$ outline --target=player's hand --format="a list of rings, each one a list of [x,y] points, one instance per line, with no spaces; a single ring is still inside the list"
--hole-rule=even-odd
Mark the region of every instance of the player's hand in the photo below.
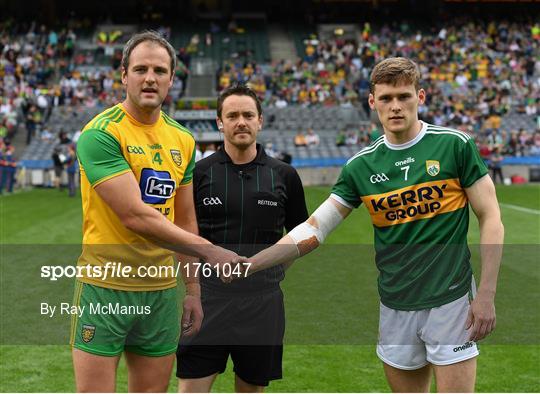
[[[233,261],[239,256],[236,253],[230,250],[220,247],[216,245],[210,245],[206,251],[204,258],[205,262],[209,264],[213,267],[224,265]]]
[[[228,269],[222,269],[222,273],[226,272],[231,274],[229,275],[221,275],[220,277],[223,283],[229,283],[235,280],[241,279],[247,277],[249,273],[249,268],[251,265],[248,258],[243,256],[238,256],[227,264],[229,265]]]
[[[478,341],[484,338],[494,330],[496,325],[496,317],[494,301],[494,297],[488,294],[482,293],[479,292],[475,298],[471,303],[465,328],[470,330],[469,340],[474,341]]]
[[[204,315],[201,302],[200,294],[189,294],[189,292],[184,296],[183,306],[183,310],[181,322],[181,335],[189,336],[194,335],[199,332],[202,322]]]

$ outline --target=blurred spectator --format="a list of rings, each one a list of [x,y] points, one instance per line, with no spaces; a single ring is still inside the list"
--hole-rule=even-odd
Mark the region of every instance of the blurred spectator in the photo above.
[[[273,144],[272,142],[269,142],[265,144],[265,151],[268,156],[275,158],[278,156],[278,152],[274,149]]]
[[[205,158],[211,155],[216,152],[217,148],[217,147],[215,143],[210,143],[208,144],[207,144],[204,151],[202,155],[202,158]]]
[[[8,193],[12,193],[15,181],[15,175],[16,171],[17,163],[14,156],[15,149],[13,145],[9,144],[5,144],[2,155],[0,159],[1,176],[0,185],[0,194],[2,194],[5,187]]]
[[[195,157],[195,162],[196,162],[200,160],[203,158],[203,154],[199,145],[200,144],[196,144]]]
[[[41,140],[46,141],[50,141],[53,139],[53,135],[49,130],[47,127],[44,127],[41,132]]]
[[[307,143],[306,138],[302,131],[298,131],[295,137],[294,138],[294,142],[295,146],[299,147],[303,146],[307,146]]]
[[[358,143],[358,135],[353,131],[349,131],[351,132],[348,132],[346,140],[346,145],[350,146],[357,145]]]
[[[65,163],[68,180],[68,191],[70,197],[75,197],[76,193],[76,176],[79,172],[79,168],[76,153],[74,144],[70,144],[68,148],[68,152],[66,158]]]
[[[499,177],[501,183],[504,183],[504,181],[502,173],[502,162],[504,158],[500,152],[500,148],[496,147],[493,151],[490,157],[490,168],[492,171],[492,177],[494,182],[497,183],[497,177]]]
[[[536,131],[533,138],[533,142],[530,150],[530,154],[534,156],[540,156],[540,131]]]
[[[64,170],[64,166],[67,160],[67,156],[63,152],[63,148],[59,145],[55,147],[51,157],[53,162],[55,179],[54,180],[54,187],[58,189],[58,190],[62,190],[61,180]]]
[[[36,127],[41,121],[41,115],[35,105],[31,105],[31,106],[26,116],[26,125],[27,133],[26,144],[29,145],[35,133]]]
[[[307,146],[318,146],[320,142],[320,138],[319,135],[314,132],[312,128],[308,128],[307,133],[307,135],[305,137],[305,142]]]
[[[340,130],[336,136],[336,141],[335,139],[336,146],[345,146],[346,144],[346,135],[345,130]]]

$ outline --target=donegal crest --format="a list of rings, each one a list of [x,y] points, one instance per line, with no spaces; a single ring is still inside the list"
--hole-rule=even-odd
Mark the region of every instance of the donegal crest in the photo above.
[[[426,163],[426,168],[427,172],[429,175],[434,176],[438,175],[440,171],[440,165],[439,161],[431,160],[427,160]]]
[[[96,330],[95,326],[89,325],[83,325],[82,328],[81,337],[82,335],[82,340],[86,343],[90,342],[94,337],[95,331]]]
[[[176,165],[180,167],[182,163],[182,158],[179,150],[175,150],[171,149],[170,152],[173,160]]]

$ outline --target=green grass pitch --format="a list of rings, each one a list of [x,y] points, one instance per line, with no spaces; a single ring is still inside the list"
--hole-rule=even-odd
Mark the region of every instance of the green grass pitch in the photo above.
[[[271,383],[268,392],[389,392],[380,363],[375,354],[378,302],[372,244],[373,232],[366,209],[360,207],[328,239],[324,247],[294,264],[282,285],[285,295],[287,318],[286,344],[284,354],[284,379]],[[71,199],[56,190],[38,190],[0,197],[0,284],[0,392],[71,392],[75,390],[69,347],[62,342],[66,336],[63,330],[55,330],[39,322],[39,305],[34,305],[37,298],[72,292],[72,280],[51,283],[39,278],[32,265],[57,257],[52,254],[65,250],[76,255],[81,239],[81,206],[79,198]],[[540,187],[536,185],[497,187],[506,233],[504,261],[500,273],[497,300],[498,326],[492,336],[481,345],[476,390],[484,392],[540,392],[540,267],[539,263],[540,227]],[[305,195],[311,212],[328,196],[329,187],[307,187]],[[232,368],[229,363],[227,371],[216,380],[214,391],[229,392],[233,390]],[[475,244],[479,241],[478,224],[471,214],[470,240],[477,281],[479,269]],[[24,338],[48,337],[53,345],[35,345],[36,341],[13,340],[7,335],[15,330]],[[126,366],[121,362],[118,374],[118,391],[127,391]],[[69,330],[69,320],[58,321],[58,326]],[[176,391],[176,379],[171,377],[170,391]],[[21,289],[30,281],[33,287],[22,293]],[[15,250],[19,259],[11,258]]]

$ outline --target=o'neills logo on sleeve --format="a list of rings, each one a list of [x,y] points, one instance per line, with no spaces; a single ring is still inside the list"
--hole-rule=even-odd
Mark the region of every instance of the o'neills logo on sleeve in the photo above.
[[[439,214],[455,211],[464,207],[467,203],[467,199],[458,179],[450,179],[438,181],[430,182],[414,185],[399,189],[386,193],[361,197],[363,202],[369,210],[373,224],[378,227],[385,227],[433,217]]]

